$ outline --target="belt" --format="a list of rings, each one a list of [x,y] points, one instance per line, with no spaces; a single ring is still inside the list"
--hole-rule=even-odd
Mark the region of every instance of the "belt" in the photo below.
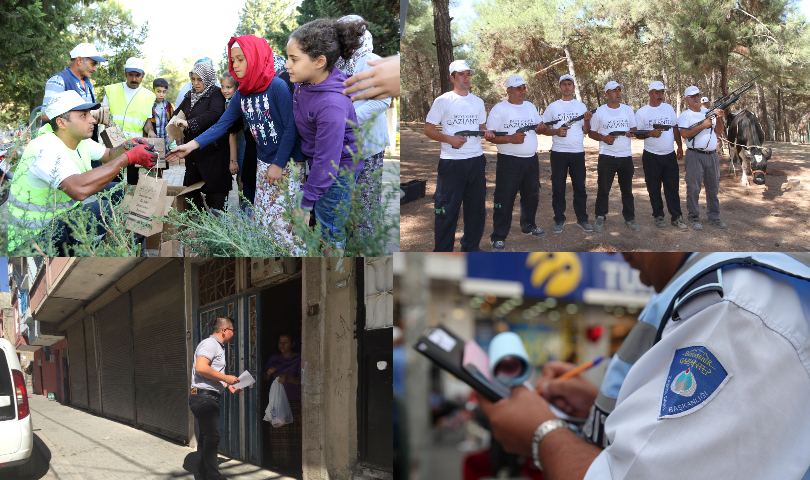
[[[205,389],[197,388],[196,387],[191,389],[191,394],[210,396],[218,398],[222,397],[221,396],[221,394],[217,392]]]
[[[700,153],[707,154],[712,154],[716,153],[716,150],[712,150],[710,151],[692,148],[687,148],[687,150],[695,151]]]

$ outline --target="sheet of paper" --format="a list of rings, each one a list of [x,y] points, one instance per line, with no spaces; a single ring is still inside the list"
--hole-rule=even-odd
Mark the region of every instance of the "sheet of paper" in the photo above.
[[[238,378],[239,380],[235,385],[234,383],[234,388],[245,388],[255,383],[255,379],[252,377],[248,371],[244,371]]]

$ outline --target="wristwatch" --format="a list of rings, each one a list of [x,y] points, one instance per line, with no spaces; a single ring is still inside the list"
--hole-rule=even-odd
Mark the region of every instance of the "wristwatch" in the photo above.
[[[564,421],[560,419],[552,419],[544,422],[537,428],[532,439],[532,455],[534,463],[538,469],[543,470],[539,456],[539,446],[544,437],[550,432],[559,428],[568,428],[568,424]]]

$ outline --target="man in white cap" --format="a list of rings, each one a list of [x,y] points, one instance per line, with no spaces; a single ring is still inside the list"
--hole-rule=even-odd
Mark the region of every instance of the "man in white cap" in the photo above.
[[[506,132],[506,136],[497,136],[488,140],[496,144],[498,149],[494,198],[493,229],[491,236],[492,251],[504,251],[506,238],[511,226],[513,205],[517,194],[520,193],[520,227],[523,234],[539,237],[545,236],[546,232],[535,225],[535,217],[539,200],[539,160],[537,154],[537,133],[542,133],[546,127],[542,122],[536,106],[526,100],[527,87],[523,78],[517,74],[506,79],[507,100],[496,104],[490,112],[487,122],[487,129]],[[533,125],[537,126],[524,133],[517,133],[518,129]]]
[[[127,81],[105,86],[105,96],[101,104],[109,106],[113,122],[121,127],[126,137],[131,138],[142,137],[144,132],[151,138],[157,138],[152,122],[148,121],[152,115],[152,110],[157,96],[148,89],[142,87],[141,83],[145,75],[145,64],[143,59],[131,57],[126,61],[125,68]],[[139,168],[131,165],[127,170],[127,183],[131,185],[137,184]]]
[[[679,195],[679,173],[678,160],[683,158],[682,142],[677,125],[677,116],[672,106],[663,102],[664,94],[668,90],[660,80],[650,83],[648,88],[649,102],[636,112],[636,124],[642,130],[650,130],[650,132],[639,138],[644,138],[644,148],[642,159],[645,181],[651,204],[655,227],[665,229],[664,205],[661,194],[662,184],[672,226],[682,231],[689,230],[682,218]],[[677,145],[677,155],[673,145],[673,140]]]
[[[453,89],[436,98],[427,116],[424,131],[426,136],[442,143],[434,202],[435,218],[434,251],[453,251],[458,215],[463,201],[464,207],[464,233],[461,239],[461,251],[466,252],[480,251],[479,243],[483,234],[485,219],[486,178],[485,173],[486,158],[483,153],[480,136],[467,137],[453,134],[466,130],[484,131],[487,139],[494,139],[494,133],[486,128],[486,113],[484,103],[480,98],[470,93],[471,76],[475,73],[464,60],[455,60],[449,67]],[[441,133],[436,129],[439,124],[443,127]]]
[[[586,170],[585,166],[584,135],[589,133],[589,122],[592,117],[585,104],[574,98],[575,83],[572,75],[564,74],[559,79],[561,98],[550,104],[543,113],[543,122],[557,121],[556,128],[549,128],[543,133],[552,137],[552,144],[550,155],[552,194],[552,206],[554,213],[552,233],[561,233],[566,219],[564,213],[566,209],[566,202],[565,198],[567,177],[570,175],[573,191],[573,205],[577,220],[576,224],[588,233],[593,231],[586,212],[587,195],[585,185]],[[570,127],[563,127],[562,124],[583,115],[584,119],[576,122]]]
[[[98,63],[107,61],[97,50],[92,43],[80,43],[70,53],[70,64],[62,71],[52,76],[46,83],[44,96],[42,104],[43,107],[49,103],[53,97],[59,93],[70,90],[76,91],[87,103],[97,103],[94,89],[90,78],[97,70]],[[98,130],[96,126],[92,139],[98,142]],[[43,117],[43,123],[50,119]]]
[[[709,98],[704,96],[703,98],[702,96],[700,101],[702,107],[708,109],[710,105],[709,100]]]
[[[132,165],[139,165],[151,168],[157,162],[157,154],[152,146],[139,139],[132,139],[116,149],[109,149],[90,139],[95,123],[90,111],[99,108],[99,104],[87,102],[75,91],[71,90],[56,94],[43,111],[50,120],[39,136],[28,144],[18,165],[11,185],[9,199],[9,252],[20,246],[28,246],[28,242],[38,236],[47,227],[54,237],[45,239],[52,242],[64,254],[63,248],[74,244],[74,237],[66,224],[61,220],[53,224],[55,217],[66,211],[81,208],[89,212],[97,218],[101,218],[101,210],[109,207],[96,200],[83,204],[84,200],[101,191],[111,189],[115,184],[111,182],[122,168]],[[93,160],[99,160],[107,164],[93,170],[89,163]]]
[[[716,150],[718,137],[723,131],[723,110],[715,109],[712,115],[707,116],[710,112],[701,106],[699,97],[701,93],[697,86],[690,86],[685,91],[685,98],[688,108],[679,115],[678,122],[681,136],[686,140],[687,151],[685,157],[685,177],[687,192],[687,221],[694,230],[702,230],[699,205],[698,201],[702,183],[706,191],[707,216],[709,223],[718,228],[725,229],[726,225],[719,217],[720,206],[718,197],[720,176],[719,167],[719,157]],[[693,128],[688,128],[697,122],[701,122]]]
[[[622,204],[622,213],[626,226],[635,233],[639,228],[635,220],[634,201],[632,190],[632,180],[634,173],[631,148],[630,131],[636,129],[635,115],[631,107],[621,103],[622,95],[622,86],[613,80],[605,85],[604,89],[608,102],[598,108],[588,125],[590,138],[599,141],[599,153],[597,170],[598,176],[598,187],[595,208],[596,219],[593,227],[596,232],[602,232],[608,211],[608,200],[614,177],[618,174],[618,181],[621,192]]]

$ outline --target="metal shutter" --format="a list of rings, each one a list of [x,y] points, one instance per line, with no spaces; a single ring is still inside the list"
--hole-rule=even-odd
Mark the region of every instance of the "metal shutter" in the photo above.
[[[85,341],[87,368],[87,379],[88,407],[90,411],[96,412],[100,412],[101,408],[99,396],[98,365],[96,355],[95,328],[95,322],[93,316],[87,316],[84,321]]]
[[[124,293],[107,305],[96,312],[102,383],[102,415],[131,423],[135,422],[133,361],[132,352],[132,339],[130,315],[130,298],[129,293]]]
[[[86,363],[85,358],[86,353],[84,344],[83,321],[78,321],[67,329],[67,334],[69,370],[71,389],[71,404],[78,407],[84,408],[88,408],[87,397]]]
[[[137,425],[171,437],[188,440],[188,399],[189,383],[186,370],[186,331],[185,324],[183,266],[178,262],[172,262],[132,289],[132,312],[135,371],[135,393]]]

